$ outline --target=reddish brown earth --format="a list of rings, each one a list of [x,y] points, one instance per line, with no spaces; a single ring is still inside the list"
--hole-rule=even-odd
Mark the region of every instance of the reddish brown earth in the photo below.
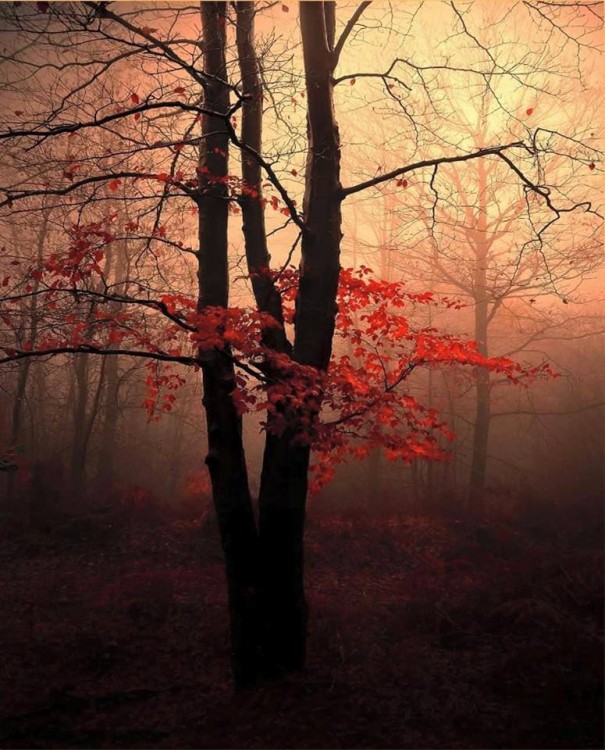
[[[4,535],[0,549],[0,588],[2,625],[1,682],[8,688],[0,706],[1,747],[60,748],[602,748],[602,560],[599,530],[589,520],[538,524],[490,521],[333,515],[313,511],[308,526],[308,588],[311,610],[309,657],[307,674],[239,695],[232,695],[228,670],[228,640],[223,572],[214,529],[174,518],[86,519],[42,531]]]

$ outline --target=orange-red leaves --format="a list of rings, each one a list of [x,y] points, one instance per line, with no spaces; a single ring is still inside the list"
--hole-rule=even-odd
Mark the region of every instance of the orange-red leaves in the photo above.
[[[110,191],[115,192],[117,191],[122,183],[121,179],[117,178],[110,180],[108,187],[109,186]]]
[[[136,105],[140,104],[140,98],[137,93],[133,92],[130,97],[130,101],[134,104]]]

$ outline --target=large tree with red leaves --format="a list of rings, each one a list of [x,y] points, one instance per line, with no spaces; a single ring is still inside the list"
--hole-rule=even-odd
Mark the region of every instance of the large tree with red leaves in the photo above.
[[[336,464],[379,447],[393,460],[446,459],[445,443],[453,437],[435,410],[426,408],[406,391],[406,382],[416,368],[463,366],[500,372],[513,383],[551,374],[546,364],[527,368],[508,359],[490,359],[474,343],[412,323],[417,305],[457,306],[453,299],[409,291],[403,283],[380,280],[366,267],[341,269],[341,210],[346,198],[425,172],[434,177],[442,165],[485,159],[501,161],[555,220],[571,210],[592,211],[591,204],[557,205],[542,177],[549,151],[533,133],[478,148],[429,153],[348,186],[342,185],[341,148],[334,98],[337,83],[353,84],[360,75],[336,77],[341,55],[370,3],[362,2],[342,26],[337,23],[335,2],[301,2],[299,14],[303,85],[296,102],[306,101],[305,165],[301,212],[285,177],[299,175],[287,162],[297,148],[267,155],[261,134],[267,106],[280,108],[258,54],[253,25],[261,4],[245,2],[202,2],[197,20],[189,8],[128,9],[109,3],[41,3],[7,11],[5,18],[18,40],[36,38],[34,46],[17,46],[8,64],[15,107],[7,112],[0,137],[7,151],[0,205],[11,222],[51,213],[67,239],[44,248],[39,257],[21,258],[3,250],[0,363],[21,365],[34,358],[68,354],[143,358],[148,362],[146,407],[152,420],[171,408],[183,379],[179,366],[202,371],[208,445],[207,458],[228,579],[234,677],[238,686],[250,685],[261,677],[299,670],[304,666],[307,624],[303,577],[304,518],[309,479],[317,486],[329,480]],[[264,414],[265,444],[256,521],[242,437],[242,418],[251,411]],[[271,268],[265,210],[275,210],[297,234],[290,255],[300,243],[300,265]],[[253,303],[248,306],[230,304],[236,275],[230,267],[229,223],[234,216],[242,219],[245,258]],[[394,62],[385,74],[371,74],[388,88],[401,84]],[[190,215],[198,219],[195,241],[190,247],[181,231]],[[129,254],[128,272],[116,279],[115,253]],[[230,168],[229,155],[236,156],[240,166]],[[345,355],[336,339],[347,341]],[[317,457],[309,475],[311,452]]]

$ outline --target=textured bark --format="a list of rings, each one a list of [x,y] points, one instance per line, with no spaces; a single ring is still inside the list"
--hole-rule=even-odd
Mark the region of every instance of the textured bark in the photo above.
[[[220,352],[201,353],[204,396],[208,441],[208,454],[206,460],[210,473],[214,501],[225,560],[230,610],[232,666],[236,687],[243,687],[255,681],[258,673],[258,641],[256,588],[257,576],[257,537],[248,483],[242,436],[242,421],[235,408],[231,395],[235,385],[234,367],[228,356]],[[207,178],[201,181],[197,202],[199,207],[199,311],[208,306],[227,307],[229,286],[227,229],[228,207],[225,184]],[[223,2],[202,2],[200,10],[202,21],[205,72],[209,75],[205,96],[207,106],[215,112],[226,113],[229,106],[229,90],[225,83],[227,76],[225,60],[225,23],[227,4]],[[206,115],[202,119],[203,144],[200,155],[200,166],[208,169],[211,179],[228,175],[228,138],[223,119]]]
[[[333,75],[334,63],[332,20],[334,11],[334,3],[300,2],[300,17],[308,106],[308,147],[304,209],[305,230],[302,239],[302,255],[295,321],[294,360],[321,369],[327,369],[330,360],[335,322],[341,232],[340,181],[340,143],[333,105]],[[295,423],[282,435],[268,434],[264,453],[259,506],[263,603],[268,624],[271,665],[277,671],[286,672],[304,668],[308,609],[304,593],[304,525],[310,451],[308,447],[295,441],[297,430]]]

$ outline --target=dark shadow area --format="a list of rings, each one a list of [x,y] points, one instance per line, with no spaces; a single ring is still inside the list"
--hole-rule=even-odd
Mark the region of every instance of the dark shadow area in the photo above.
[[[86,515],[50,519],[42,528],[7,528],[2,535],[0,577],[2,604],[2,680],[8,688],[0,720],[0,739],[4,747],[327,748],[347,747],[422,748],[594,748],[602,746],[602,518],[598,502],[559,512],[526,498],[524,514],[506,518],[405,515],[387,502],[370,510],[339,511],[325,503],[311,508],[307,534],[307,579],[311,613],[308,669],[304,675],[238,695],[232,693],[228,669],[228,631],[222,556],[212,518],[199,519],[190,509],[170,513],[155,506],[149,495],[145,502],[104,508]]]

